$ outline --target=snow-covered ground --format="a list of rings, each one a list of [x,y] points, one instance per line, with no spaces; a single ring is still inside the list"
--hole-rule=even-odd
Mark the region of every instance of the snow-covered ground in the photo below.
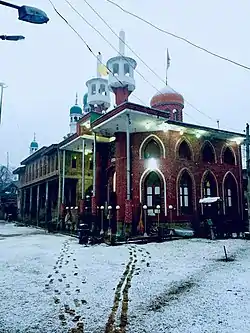
[[[63,333],[76,326],[79,321],[83,321],[85,333],[155,333],[164,332],[201,333],[206,332],[213,333],[250,332],[249,312],[250,308],[250,241],[238,240],[211,241],[198,239],[173,241],[159,244],[133,245],[110,247],[103,245],[88,247],[79,245],[77,239],[59,235],[51,235],[35,228],[16,227],[11,224],[0,223],[0,333],[49,333],[54,332]],[[224,262],[224,244],[232,261]]]

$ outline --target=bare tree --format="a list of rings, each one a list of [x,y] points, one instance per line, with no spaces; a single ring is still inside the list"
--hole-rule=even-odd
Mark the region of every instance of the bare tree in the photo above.
[[[6,185],[10,184],[13,179],[13,176],[11,170],[9,170],[6,166],[2,165],[0,167],[0,192]]]

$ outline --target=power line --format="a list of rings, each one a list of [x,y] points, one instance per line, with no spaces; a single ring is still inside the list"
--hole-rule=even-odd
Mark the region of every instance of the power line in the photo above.
[[[179,36],[175,34],[165,30],[161,28],[141,17],[129,11],[117,4],[111,0],[105,0],[108,2],[117,7],[124,12],[136,18],[149,25],[155,29],[161,32],[166,34],[183,41],[194,47],[199,49],[211,55],[238,66],[248,70],[250,70],[250,67],[230,59],[215,53],[194,43],[183,37]]]
[[[65,0],[65,1],[72,9],[72,10],[76,12],[78,16],[80,16],[87,25],[88,25],[100,35],[125,61],[131,66],[130,62],[128,61],[126,57],[119,52],[116,47],[114,47],[112,43],[96,28],[74,7],[68,0]],[[141,76],[143,80],[153,87],[159,94],[163,95],[161,91],[145,78],[145,76],[140,73],[137,69],[135,69],[135,73],[136,71],[140,77]],[[185,111],[183,111],[188,117],[197,123],[198,122]],[[107,68],[110,73],[113,74],[111,70]],[[174,90],[170,87],[175,93],[176,91]],[[134,54],[136,55],[135,51]],[[149,68],[151,68],[147,66],[149,65],[146,66]],[[118,38],[120,38],[119,35]]]
[[[147,63],[125,42],[125,41],[124,42],[124,43],[129,50],[149,69],[161,82],[165,85],[166,83]],[[116,37],[120,39],[119,35],[114,30],[92,5],[91,6],[87,0],[83,0],[91,9],[101,20],[111,31]],[[205,113],[196,107],[186,99],[183,100],[188,104],[188,105],[201,114],[205,116],[209,119],[214,122],[216,121],[217,123],[217,119],[213,118]],[[177,91],[168,84],[168,86],[174,91],[172,92],[178,93]],[[227,127],[233,131],[241,132],[239,131],[241,130],[237,130],[229,127]],[[194,118],[190,116],[184,111],[185,114],[189,117],[194,120]],[[201,125],[204,125],[200,123],[198,123]],[[85,21],[87,20],[85,19],[84,19]],[[113,44],[112,47],[113,49]]]
[[[113,74],[111,70],[108,69],[104,63],[100,61],[100,60],[88,44],[72,25],[68,22],[65,18],[57,9],[51,0],[48,0],[52,6],[55,11],[64,22],[76,33],[79,38],[83,41],[87,48],[98,61],[104,66],[105,66],[110,73]],[[134,95],[132,95],[136,98],[143,104],[145,104],[140,98]],[[122,84],[122,83],[118,78],[114,76],[119,83]]]
[[[166,83],[147,63],[125,42],[124,42],[124,43],[127,47],[143,64],[165,85]],[[93,6],[89,4],[87,0],[84,0],[84,1],[91,9],[102,21],[111,31],[117,38],[121,38],[119,36],[114,30],[107,22],[98,12]],[[197,108],[195,106],[185,99],[184,99],[187,104],[194,109],[205,116],[212,121],[216,121],[217,120],[213,118]],[[168,84],[168,86],[174,91],[172,92],[179,93],[175,90]],[[86,20],[87,19],[83,18],[85,21],[86,23]],[[68,4],[68,1],[66,0],[64,1],[67,1]],[[74,7],[70,5],[72,4],[69,5],[72,7]]]

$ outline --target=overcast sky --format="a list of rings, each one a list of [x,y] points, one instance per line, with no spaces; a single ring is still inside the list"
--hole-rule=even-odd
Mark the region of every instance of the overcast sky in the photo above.
[[[46,11],[50,19],[48,25],[35,25],[18,21],[15,9],[0,6],[1,34],[20,34],[26,37],[25,41],[14,42],[0,41],[0,80],[9,86],[4,92],[4,101],[2,123],[0,127],[0,163],[6,163],[6,153],[9,152],[11,165],[16,166],[29,152],[29,145],[35,131],[40,146],[60,141],[63,136],[69,132],[69,108],[74,104],[76,91],[81,99],[86,90],[85,82],[96,74],[96,60],[83,43],[57,15],[47,0],[16,0],[15,4],[24,4],[38,7]],[[164,80],[166,47],[170,48],[171,66],[169,70],[169,84],[184,96],[186,100],[200,110],[214,119],[212,121],[186,104],[184,118],[188,122],[197,122],[216,127],[216,119],[220,119],[221,128],[243,131],[246,123],[249,119],[249,102],[250,72],[204,53],[183,42],[159,32],[121,11],[104,0],[89,0],[105,19],[118,33],[121,28],[125,30],[127,44]],[[162,0],[115,0],[117,3],[163,28],[186,38],[210,50],[250,66],[250,49],[249,38],[250,24],[249,17],[250,5],[247,0],[232,1],[220,0],[199,1],[195,0],[178,0],[174,1]],[[63,0],[53,0],[58,9],[79,32],[96,54],[99,50],[103,55],[105,62],[116,53],[100,36],[82,21]],[[118,40],[82,0],[71,0],[72,4],[114,44],[118,48]],[[135,95],[148,104],[156,90],[136,74],[136,86]],[[164,84],[153,74],[127,49],[127,55],[134,56],[138,63],[137,69],[159,90]],[[139,102],[132,97],[132,101]]]

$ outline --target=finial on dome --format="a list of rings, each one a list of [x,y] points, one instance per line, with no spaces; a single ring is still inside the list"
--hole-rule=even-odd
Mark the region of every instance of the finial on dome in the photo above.
[[[34,142],[36,142],[36,133],[34,131]]]
[[[122,29],[119,34],[119,55],[124,56],[125,54],[125,33]]]
[[[165,81],[167,86],[168,82],[167,83],[168,79],[168,77],[167,73],[168,75],[168,70],[170,66],[170,59],[171,61],[169,54],[168,47],[167,50],[167,57],[166,72],[166,81]]]
[[[76,92],[75,106],[76,105],[78,105],[78,93]]]

